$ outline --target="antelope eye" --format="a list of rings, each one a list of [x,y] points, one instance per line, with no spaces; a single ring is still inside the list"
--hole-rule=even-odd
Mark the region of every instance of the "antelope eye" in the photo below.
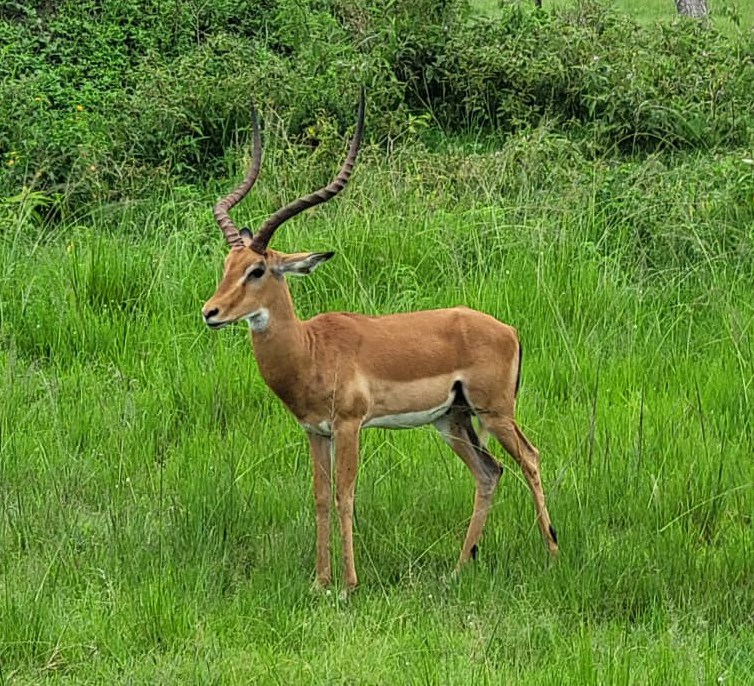
[[[262,267],[257,267],[248,273],[247,277],[247,281],[251,279],[252,278],[259,278],[264,275],[265,269]]]

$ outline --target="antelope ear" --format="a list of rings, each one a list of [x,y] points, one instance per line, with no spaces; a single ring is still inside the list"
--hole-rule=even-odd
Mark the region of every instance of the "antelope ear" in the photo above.
[[[291,255],[287,255],[282,258],[277,270],[282,274],[305,275],[310,273],[321,264],[331,258],[335,252],[326,252],[324,253],[303,253]]]
[[[251,231],[247,227],[243,227],[239,232],[243,242],[246,247],[249,247],[253,238]]]

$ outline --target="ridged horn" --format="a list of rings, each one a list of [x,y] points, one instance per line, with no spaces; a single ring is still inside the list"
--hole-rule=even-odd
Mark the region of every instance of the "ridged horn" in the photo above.
[[[238,230],[229,215],[229,210],[243,199],[255,182],[259,173],[261,164],[261,141],[256,110],[252,103],[253,149],[253,156],[251,165],[244,178],[237,188],[224,198],[216,203],[213,209],[213,215],[230,248],[244,246]]]
[[[268,244],[275,231],[282,223],[306,209],[327,201],[333,197],[343,189],[349,179],[353,169],[362,137],[364,123],[365,103],[365,96],[363,88],[361,93],[355,133],[351,142],[348,154],[340,170],[334,179],[326,186],[308,195],[302,197],[290,203],[278,210],[265,221],[254,236],[250,245],[251,249],[260,254],[264,254]]]

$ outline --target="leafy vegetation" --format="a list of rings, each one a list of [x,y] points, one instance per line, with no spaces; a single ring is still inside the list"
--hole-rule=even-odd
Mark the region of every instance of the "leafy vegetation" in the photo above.
[[[551,13],[506,3],[485,20],[461,3],[214,2],[208,5],[120,0],[113,3],[0,3],[0,155],[0,684],[489,683],[749,683],[754,676],[750,560],[754,437],[751,402],[754,356],[754,178],[750,36],[704,31],[686,22],[647,26],[588,3]],[[263,110],[264,169],[252,194],[233,212],[240,225],[255,226],[283,202],[325,181],[342,156],[361,81],[367,83],[369,139],[345,194],[291,221],[274,237],[277,250],[336,250],[336,259],[291,287],[300,317],[331,309],[378,313],[467,304],[517,326],[526,350],[517,416],[541,454],[545,489],[562,548],[558,562],[548,565],[525,483],[510,459],[496,451],[506,468],[475,562],[455,581],[448,580],[471,511],[472,479],[433,430],[363,432],[355,536],[361,586],[349,604],[311,593],[315,540],[309,460],[302,432],[259,379],[241,327],[209,333],[198,312],[216,284],[225,248],[208,210],[245,167],[250,96]]]
[[[511,5],[498,17],[471,22],[451,36],[441,52],[407,79],[422,93],[443,125],[494,126],[508,130],[536,124],[545,116],[554,119],[561,129],[586,137],[601,155],[613,145],[623,150],[702,147],[724,144],[744,145],[749,139],[748,117],[740,115],[754,86],[751,50],[710,31],[698,22],[679,22],[644,30],[625,17],[605,11],[603,6],[584,3],[560,15],[528,11],[518,4]]]
[[[590,1],[558,12],[536,12],[526,3],[504,4],[494,18],[473,15],[461,0],[389,3],[264,0],[207,3],[199,8],[187,2],[128,0],[104,4],[91,0],[83,2],[5,2],[0,10],[0,37],[5,46],[0,74],[0,191],[12,195],[24,188],[42,191],[55,205],[70,209],[86,203],[147,195],[155,186],[213,178],[228,172],[227,150],[249,123],[252,96],[267,116],[269,143],[299,142],[309,147],[339,135],[351,122],[359,83],[369,89],[371,138],[394,145],[411,137],[429,120],[446,134],[480,130],[501,135],[538,126],[544,119],[559,132],[590,148],[593,154],[750,145],[750,119],[746,114],[754,84],[751,34],[730,37],[686,20],[648,28]]]

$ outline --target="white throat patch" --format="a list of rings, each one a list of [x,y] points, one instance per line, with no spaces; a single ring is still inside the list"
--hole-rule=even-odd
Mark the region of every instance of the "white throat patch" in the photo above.
[[[248,324],[251,331],[258,333],[263,332],[268,328],[270,316],[268,308],[260,308],[244,317]]]

